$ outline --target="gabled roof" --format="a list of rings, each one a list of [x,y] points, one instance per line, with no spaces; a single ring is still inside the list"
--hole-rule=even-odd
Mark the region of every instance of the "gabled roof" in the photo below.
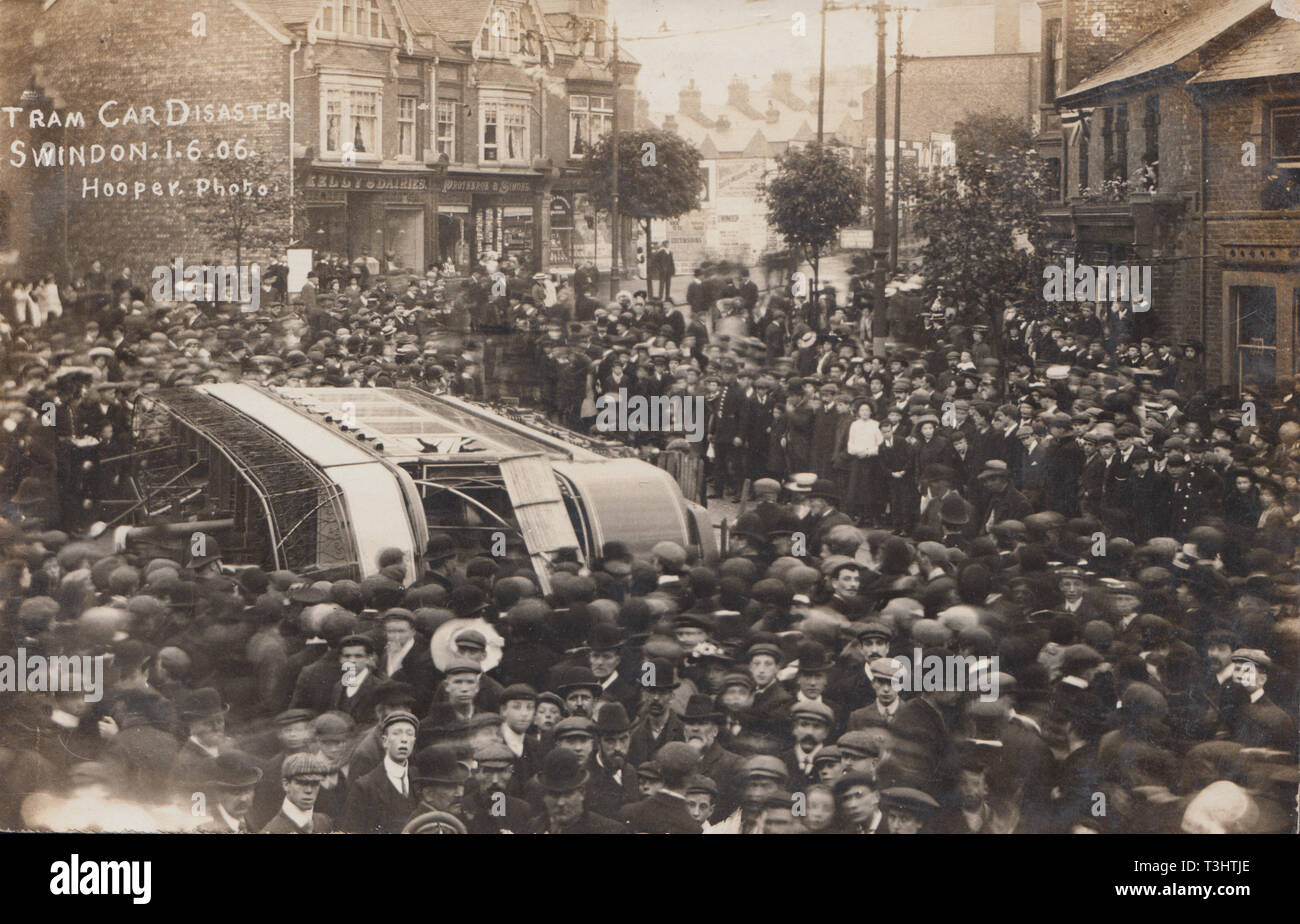
[[[1073,101],[1103,87],[1129,80],[1175,64],[1249,17],[1271,5],[1269,0],[1223,0],[1202,8],[1150,34],[1122,53],[1099,71],[1057,98],[1057,103]]]
[[[756,131],[747,146],[742,152],[742,157],[753,158],[761,158],[769,156],[770,151],[770,147],[762,131]]]
[[[1250,36],[1240,44],[1221,55],[1188,81],[1191,84],[1202,84],[1286,75],[1300,73],[1300,21],[1279,17],[1276,21]]]
[[[307,23],[313,20],[322,6],[323,0],[260,0],[260,6],[274,9],[281,22],[285,24]]]
[[[492,0],[403,0],[413,20],[418,19],[431,31],[438,33],[450,42],[472,41],[483,26]]]

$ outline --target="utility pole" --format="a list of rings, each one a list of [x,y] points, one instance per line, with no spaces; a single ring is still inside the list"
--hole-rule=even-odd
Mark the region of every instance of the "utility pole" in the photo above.
[[[889,222],[886,212],[886,176],[885,167],[887,122],[886,117],[886,64],[887,6],[883,0],[878,0],[875,5],[877,26],[875,144],[874,180],[872,201],[873,217],[874,296],[873,303],[873,355],[884,356],[885,338],[879,334],[886,316],[886,262],[889,256],[889,250],[885,243],[889,233]]]
[[[896,12],[897,16],[897,34],[895,74],[896,83],[894,125],[894,145],[892,207],[892,230],[890,238],[890,273],[897,273],[898,265],[899,239],[899,221],[900,211],[899,198],[901,163],[901,84],[903,68],[903,11],[900,7]]]
[[[829,0],[822,0],[821,17],[820,52],[818,96],[817,141],[819,148],[823,142],[824,116],[825,80],[826,72],[826,41],[827,17]]]
[[[613,80],[613,109],[611,139],[612,154],[611,159],[612,168],[611,199],[611,243],[612,247],[609,292],[610,300],[613,301],[617,295],[619,278],[620,225],[619,184],[619,84],[618,71],[619,57],[618,30],[617,21],[613,22],[612,76]]]

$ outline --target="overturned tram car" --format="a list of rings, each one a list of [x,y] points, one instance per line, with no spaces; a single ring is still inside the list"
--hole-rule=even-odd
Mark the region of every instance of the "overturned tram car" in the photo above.
[[[223,524],[214,534],[226,565],[254,565],[328,579],[361,578],[377,572],[379,551],[394,546],[402,551],[409,575],[421,574],[429,532],[448,532],[462,556],[516,551],[531,557],[544,584],[552,558],[573,549],[583,559],[599,554],[604,542],[622,541],[635,555],[668,538],[711,562],[717,555],[710,518],[704,508],[686,500],[669,472],[635,458],[620,458],[618,448],[546,425],[545,430],[479,404],[409,388],[272,388],[243,384],[211,384],[156,392],[141,399],[134,418],[133,471],[137,512],[144,521],[195,520]]]

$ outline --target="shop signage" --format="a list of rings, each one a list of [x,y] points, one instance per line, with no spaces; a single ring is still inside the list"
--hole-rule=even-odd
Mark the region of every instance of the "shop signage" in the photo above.
[[[527,192],[532,192],[532,187],[529,181],[523,180],[488,178],[447,178],[443,180],[442,192],[461,192],[496,194]]]
[[[422,176],[375,173],[355,173],[313,172],[308,175],[307,187],[314,189],[330,189],[364,191],[405,190],[421,191],[428,189],[428,178]]]

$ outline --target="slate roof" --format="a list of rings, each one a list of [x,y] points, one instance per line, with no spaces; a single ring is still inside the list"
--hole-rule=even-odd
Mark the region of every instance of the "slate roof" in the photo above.
[[[1119,55],[1099,71],[1057,98],[1057,103],[1069,103],[1105,86],[1129,80],[1171,65],[1188,56],[1245,19],[1270,5],[1270,0],[1222,0],[1222,2],[1205,7],[1153,32]]]
[[[1189,80],[1189,84],[1202,84],[1286,75],[1300,73],[1300,21],[1278,17],[1276,21],[1268,25],[1216,59]]]

